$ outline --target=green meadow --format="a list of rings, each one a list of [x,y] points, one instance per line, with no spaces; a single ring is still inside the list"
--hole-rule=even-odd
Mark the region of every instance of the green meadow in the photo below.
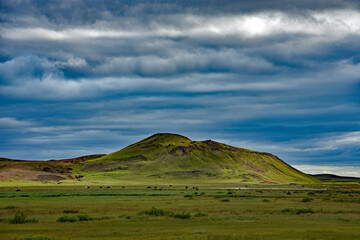
[[[47,184],[35,186],[14,187],[3,185],[0,189],[0,239],[144,239],[257,239],[261,240],[296,239],[307,239],[311,240],[324,239],[360,239],[360,185],[332,186],[269,185],[239,186],[244,189],[233,189],[235,185],[139,185],[116,186],[100,185],[79,186]]]

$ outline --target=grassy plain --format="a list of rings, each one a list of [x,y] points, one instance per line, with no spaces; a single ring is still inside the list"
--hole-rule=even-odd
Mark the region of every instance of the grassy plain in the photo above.
[[[187,186],[183,185],[155,185],[138,185],[114,186],[98,185],[80,186],[43,184],[38,186],[24,186],[17,188],[3,185],[0,189],[0,239],[62,239],[200,239],[262,239],[266,240],[291,239],[306,239],[310,240],[327,239],[360,239],[360,184],[341,187],[324,186],[254,185],[242,190],[230,188],[246,186],[232,184]],[[24,212],[31,221],[20,224],[9,223],[17,212]],[[67,223],[66,219],[74,219]]]

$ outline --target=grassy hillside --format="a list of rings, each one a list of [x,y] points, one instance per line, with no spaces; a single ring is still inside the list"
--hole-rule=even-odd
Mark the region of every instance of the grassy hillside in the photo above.
[[[106,175],[115,176],[120,179],[128,179],[135,176],[138,178],[146,178],[150,180],[159,179],[166,179],[170,180],[181,179],[185,180],[188,179],[197,180],[206,179],[209,181],[229,181],[242,183],[314,183],[318,180],[293,168],[272,154],[248,150],[227,145],[210,140],[204,141],[193,141],[181,135],[163,133],[161,134],[156,134],[152,136],[118,151],[96,159],[86,161],[80,170],[87,172],[100,172],[100,174],[93,174],[92,177],[100,176],[102,171]]]
[[[181,135],[164,133],[154,135],[108,155],[91,155],[70,159],[43,161],[25,161],[6,159],[0,159],[0,180],[3,185],[8,180],[10,185],[15,181],[61,182],[68,184],[126,184],[139,185],[152,183],[157,184],[190,184],[194,183],[201,184],[205,183],[216,184],[237,184],[241,183],[248,184],[261,184],[318,183],[322,180],[303,173],[293,168],[272,154],[235,147],[209,140],[203,141],[193,141]]]

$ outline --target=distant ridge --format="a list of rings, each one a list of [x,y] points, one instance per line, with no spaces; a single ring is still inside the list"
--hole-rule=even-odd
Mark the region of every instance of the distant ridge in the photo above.
[[[358,177],[344,176],[340,176],[332,174],[315,174],[311,176],[317,177],[323,179],[350,179],[348,180],[355,179],[359,179],[360,181],[360,178]]]
[[[83,161],[92,159],[101,157],[107,155],[105,154],[94,154],[90,155],[86,155],[78,157],[72,158],[60,159],[42,160],[25,160],[13,159],[0,157],[0,161],[11,161],[28,162],[44,162],[51,161],[66,162]]]

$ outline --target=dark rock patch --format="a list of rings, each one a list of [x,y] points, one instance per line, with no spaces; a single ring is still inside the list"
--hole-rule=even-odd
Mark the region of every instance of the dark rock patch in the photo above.
[[[58,181],[68,179],[66,178],[61,176],[55,175],[38,175],[37,178],[38,181]]]
[[[169,151],[169,154],[172,155],[176,155],[180,153],[181,155],[185,155],[190,153],[193,149],[192,147],[180,146],[178,146]]]

